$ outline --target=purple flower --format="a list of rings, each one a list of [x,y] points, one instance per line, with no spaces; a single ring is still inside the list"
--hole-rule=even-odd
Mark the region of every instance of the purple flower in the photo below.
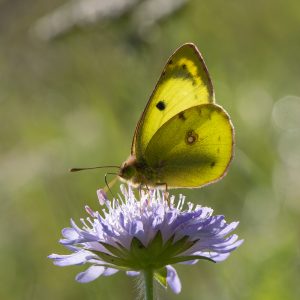
[[[62,230],[63,239],[59,242],[70,250],[71,254],[65,255],[51,254],[50,257],[57,266],[79,265],[87,263],[91,265],[87,270],[77,275],[76,280],[83,283],[89,282],[101,276],[109,276],[119,271],[125,271],[130,276],[135,276],[149,269],[153,270],[155,279],[164,287],[170,286],[174,293],[181,292],[181,284],[176,271],[172,266],[177,263],[193,264],[202,259],[217,262],[225,260],[233,250],[240,246],[243,241],[238,239],[237,234],[229,234],[238,226],[238,222],[226,223],[224,216],[219,215],[213,216],[213,209],[190,203],[185,204],[185,197],[180,194],[178,202],[173,195],[164,200],[164,194],[157,189],[146,192],[142,191],[138,200],[135,196],[132,189],[121,184],[121,194],[117,200],[109,201],[103,191],[97,192],[100,203],[106,206],[101,213],[93,211],[90,207],[85,207],[90,217],[81,220],[82,226],[78,227],[72,219],[71,226]]]

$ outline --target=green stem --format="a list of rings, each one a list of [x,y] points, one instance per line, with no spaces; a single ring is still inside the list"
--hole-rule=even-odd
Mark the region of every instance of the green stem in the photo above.
[[[144,271],[145,295],[145,300],[154,300],[153,289],[153,276],[154,274],[152,269],[148,269]]]

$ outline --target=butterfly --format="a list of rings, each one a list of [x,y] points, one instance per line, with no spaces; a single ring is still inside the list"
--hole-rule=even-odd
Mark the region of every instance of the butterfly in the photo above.
[[[133,139],[130,156],[122,165],[118,175],[120,179],[134,186],[154,187],[163,186],[170,188],[194,188],[203,186],[221,179],[226,173],[233,156],[234,140],[234,129],[230,117],[223,108],[215,103],[215,97],[211,79],[204,61],[197,47],[190,42],[179,47],[168,60],[164,68],[153,92],[136,127]]]
[[[233,156],[234,142],[234,129],[230,117],[222,107],[216,104],[213,86],[207,67],[197,47],[192,43],[186,43],[177,49],[168,60],[136,127],[131,148],[131,153],[127,160],[119,167],[118,178],[133,186],[151,188],[155,187],[176,188],[197,188],[220,180],[226,173]],[[77,168],[71,171],[82,170]]]

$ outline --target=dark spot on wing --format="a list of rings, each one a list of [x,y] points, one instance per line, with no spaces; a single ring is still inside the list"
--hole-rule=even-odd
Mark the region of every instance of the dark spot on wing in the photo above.
[[[186,144],[191,146],[192,145],[196,143],[198,139],[198,135],[194,130],[190,130],[188,131],[187,132],[185,138],[185,140]]]
[[[163,102],[165,101],[159,101],[156,105],[157,108],[161,111],[163,111],[166,107],[165,103]]]
[[[215,165],[215,161],[214,161],[212,162],[211,162],[210,166],[212,169]]]
[[[180,112],[178,115],[179,119],[183,120],[184,122],[186,119],[186,118],[184,114],[184,112]]]
[[[166,73],[165,69],[162,73],[162,75],[163,77]]]
[[[173,64],[173,61],[171,60],[169,60],[168,64],[171,65]]]
[[[197,83],[192,73],[191,73],[187,71],[186,72],[186,68],[182,68],[185,70],[181,73],[183,73],[182,76],[184,79],[192,81],[191,82],[192,86],[196,86],[197,84]]]
[[[186,69],[186,64],[183,64],[182,67],[184,69]]]

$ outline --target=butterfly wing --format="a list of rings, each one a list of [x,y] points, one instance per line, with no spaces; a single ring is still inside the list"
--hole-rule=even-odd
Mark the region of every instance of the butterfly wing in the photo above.
[[[147,146],[158,129],[175,115],[188,108],[201,104],[214,102],[214,93],[212,83],[209,74],[202,57],[195,45],[189,43],[182,46],[170,57],[152,94],[137,126],[132,145],[131,153],[136,156],[138,160],[144,157]]]
[[[232,124],[228,115],[220,106],[213,104],[205,104],[190,108],[176,115],[164,124],[154,135],[149,143],[145,153],[146,164],[155,171],[157,182],[153,184],[164,183],[169,187],[199,187],[218,180],[222,178],[225,174],[233,155],[234,131]]]

